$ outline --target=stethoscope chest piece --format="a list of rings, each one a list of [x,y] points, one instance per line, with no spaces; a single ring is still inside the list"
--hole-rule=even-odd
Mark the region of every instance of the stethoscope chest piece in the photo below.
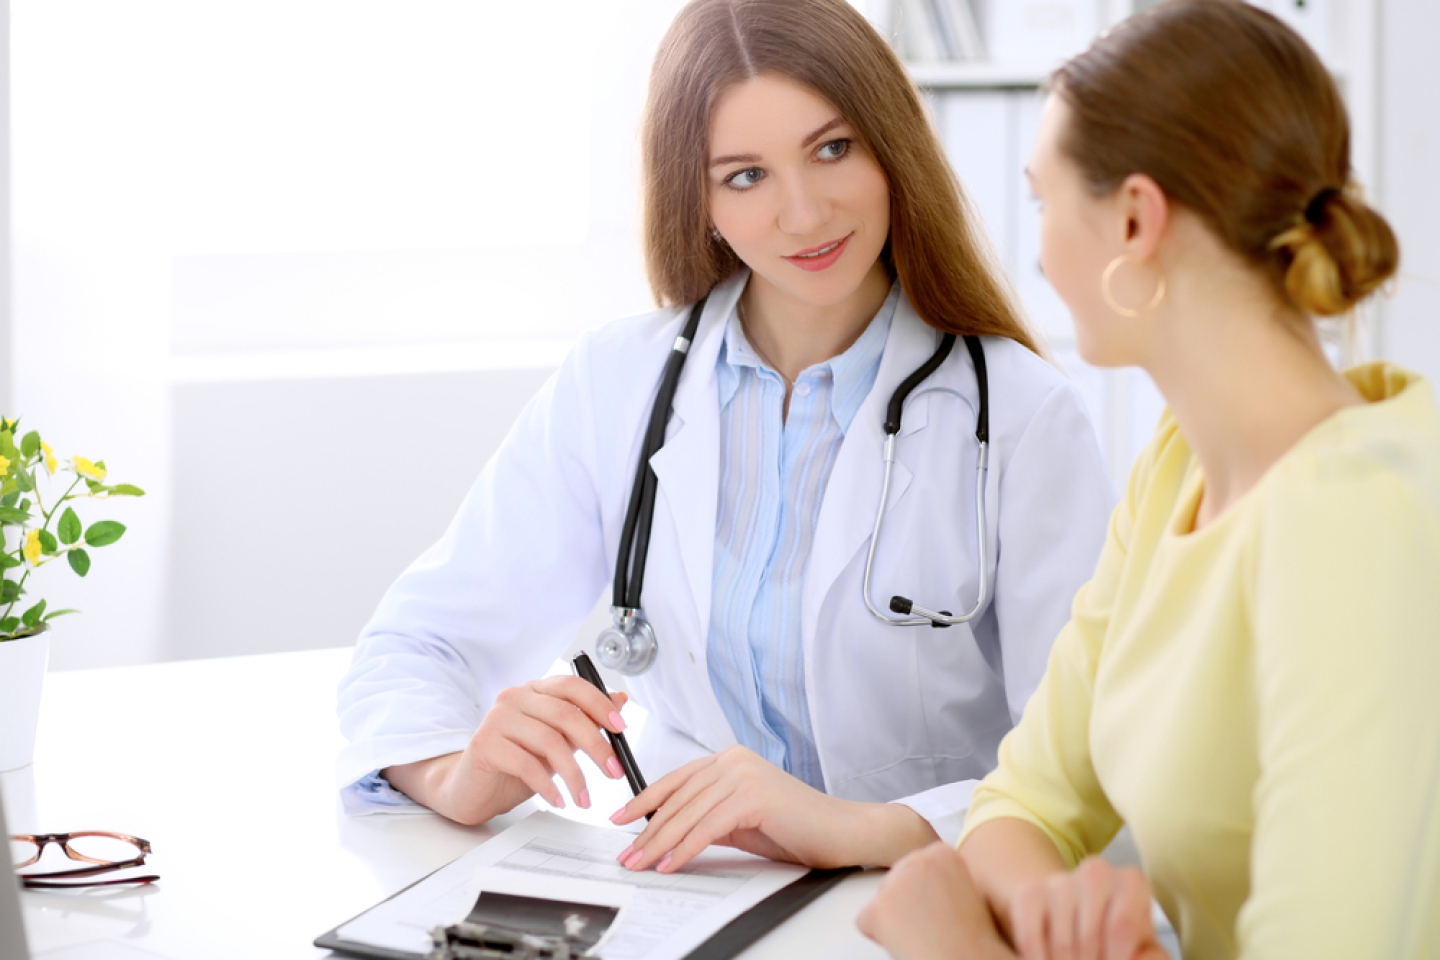
[[[597,638],[595,647],[596,657],[602,666],[625,675],[639,675],[648,670],[655,660],[658,646],[655,632],[649,622],[643,618],[638,610],[625,608],[612,608],[613,624],[601,632]]]

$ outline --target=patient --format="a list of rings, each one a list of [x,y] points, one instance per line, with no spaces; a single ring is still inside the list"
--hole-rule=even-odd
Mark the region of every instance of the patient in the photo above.
[[[1073,312],[1081,355],[1098,366],[1138,365],[1151,375],[1169,404],[1152,442],[1135,465],[1093,579],[1078,593],[1038,691],[1000,749],[999,766],[977,789],[957,852],[937,844],[900,861],[859,923],[896,957],[1164,958],[1149,917],[1152,895],[1177,929],[1186,959],[1440,956],[1440,428],[1430,385],[1395,365],[1367,364],[1338,374],[1327,360],[1313,317],[1347,314],[1396,271],[1394,234],[1354,183],[1346,114],[1334,81],[1303,40],[1270,15],[1236,0],[1172,0],[1128,21],[1056,72],[1027,175],[1041,206],[1044,272]],[[1131,826],[1145,866],[1143,874],[1095,858],[1124,823]]]

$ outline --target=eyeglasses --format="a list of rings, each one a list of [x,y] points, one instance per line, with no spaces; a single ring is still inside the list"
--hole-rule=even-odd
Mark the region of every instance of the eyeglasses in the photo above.
[[[10,840],[12,866],[17,870],[38,862],[46,846],[53,843],[58,845],[68,858],[92,865],[64,870],[19,874],[24,888],[56,888],[149,883],[159,879],[158,874],[101,880],[81,879],[110,872],[141,866],[152,851],[150,843],[143,839],[124,834],[102,831],[82,831],[61,834],[11,835]]]

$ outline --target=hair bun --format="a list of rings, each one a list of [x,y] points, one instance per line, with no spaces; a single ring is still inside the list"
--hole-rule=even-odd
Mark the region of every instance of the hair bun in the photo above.
[[[1281,256],[1285,289],[1295,305],[1316,316],[1331,316],[1349,312],[1394,274],[1398,265],[1398,243],[1386,219],[1364,202],[1353,183],[1344,189],[1326,188],[1316,193],[1294,225],[1275,238],[1270,247]]]

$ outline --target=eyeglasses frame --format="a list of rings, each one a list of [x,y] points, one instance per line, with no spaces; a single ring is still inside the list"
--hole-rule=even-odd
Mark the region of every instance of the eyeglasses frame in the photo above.
[[[80,878],[141,866],[153,851],[149,841],[126,834],[108,831],[75,831],[66,833],[33,835],[29,834],[10,835],[10,840],[30,842],[36,846],[35,857],[12,866],[25,888],[54,888],[149,883],[159,879],[158,875],[106,880],[81,880]],[[72,849],[69,845],[75,838],[92,836],[110,838],[129,843],[140,851],[137,857],[120,861],[108,861],[86,856]],[[93,864],[93,866],[28,874],[17,872],[22,868],[40,861],[46,847],[52,843],[57,844],[69,859]]]

